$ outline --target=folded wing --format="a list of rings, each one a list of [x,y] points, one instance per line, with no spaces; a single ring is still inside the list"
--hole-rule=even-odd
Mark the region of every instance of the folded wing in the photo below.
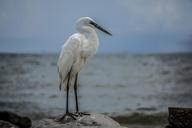
[[[60,90],[61,90],[62,85],[65,89],[66,87],[67,82],[71,69],[72,71],[73,65],[76,61],[79,55],[80,44],[81,42],[80,38],[75,34],[76,35],[72,35],[64,44],[61,50],[59,58],[57,64],[59,76],[59,86]]]

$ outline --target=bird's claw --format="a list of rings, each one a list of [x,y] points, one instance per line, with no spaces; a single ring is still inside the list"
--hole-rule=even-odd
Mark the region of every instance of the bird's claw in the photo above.
[[[64,120],[68,120],[69,118],[73,118],[71,119],[76,120],[77,115],[72,113],[67,112],[60,118],[56,120],[60,122]]]
[[[91,114],[84,112],[77,112],[74,114],[81,117],[84,116],[89,116]]]
[[[61,122],[67,122],[72,119],[73,120],[77,120],[78,117],[88,116],[91,114],[84,112],[78,112],[72,113],[66,112],[63,116],[57,119],[56,120],[56,121]]]

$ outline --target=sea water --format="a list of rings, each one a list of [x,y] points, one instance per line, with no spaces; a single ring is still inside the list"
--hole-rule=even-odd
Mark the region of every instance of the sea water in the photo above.
[[[138,112],[147,113],[166,112],[168,107],[192,107],[192,54],[164,54],[146,55],[114,54],[99,54],[89,60],[81,72],[80,72],[78,81],[79,83],[78,90],[80,110],[83,111],[106,113],[112,115],[123,115],[129,113]],[[20,113],[35,118],[34,114],[40,117],[62,114],[65,112],[66,95],[63,90],[59,91],[57,68],[56,62],[57,64],[58,54],[41,55],[21,54],[0,54],[0,110],[7,110]],[[75,111],[75,101],[73,89],[70,90],[70,111]]]

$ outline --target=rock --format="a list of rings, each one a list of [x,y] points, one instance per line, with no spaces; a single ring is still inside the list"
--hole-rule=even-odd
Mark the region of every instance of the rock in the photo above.
[[[23,117],[12,112],[4,111],[0,111],[0,126],[1,126],[0,128],[4,126],[4,127],[8,126],[6,127],[9,128],[9,125],[13,124],[14,126],[18,126],[20,128],[30,128],[32,123],[31,122],[30,118],[26,117]]]
[[[165,128],[192,128],[192,108],[183,108],[173,107],[169,107],[169,118],[168,116],[169,125]]]
[[[20,128],[16,126],[15,125],[5,121],[0,120],[0,128]]]
[[[87,116],[78,117],[76,120],[70,119],[66,121],[59,122],[56,118],[52,119],[43,119],[39,121],[35,121],[32,126],[32,128],[124,128],[126,127],[121,127],[120,124],[115,121],[109,117],[102,114],[92,113],[91,114]]]

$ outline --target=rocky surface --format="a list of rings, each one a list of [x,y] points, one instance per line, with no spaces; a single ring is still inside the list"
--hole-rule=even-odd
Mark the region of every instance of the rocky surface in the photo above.
[[[22,116],[16,114],[16,113],[5,111],[0,111],[0,128],[15,128],[16,126],[20,128],[30,128],[32,123],[30,119],[31,118],[26,117],[22,117]]]
[[[75,120],[74,120],[70,118],[66,120],[60,121],[59,122],[57,118],[54,118],[44,119],[37,121],[33,122],[32,128],[124,128],[126,127],[121,127],[120,124],[115,121],[107,116],[103,115],[104,114],[91,113],[90,115],[86,116],[79,117]]]
[[[192,128],[192,108],[185,108],[173,107],[169,107],[169,118],[168,116],[169,125],[165,128]]]
[[[19,127],[9,122],[0,120],[0,128],[19,128]]]

